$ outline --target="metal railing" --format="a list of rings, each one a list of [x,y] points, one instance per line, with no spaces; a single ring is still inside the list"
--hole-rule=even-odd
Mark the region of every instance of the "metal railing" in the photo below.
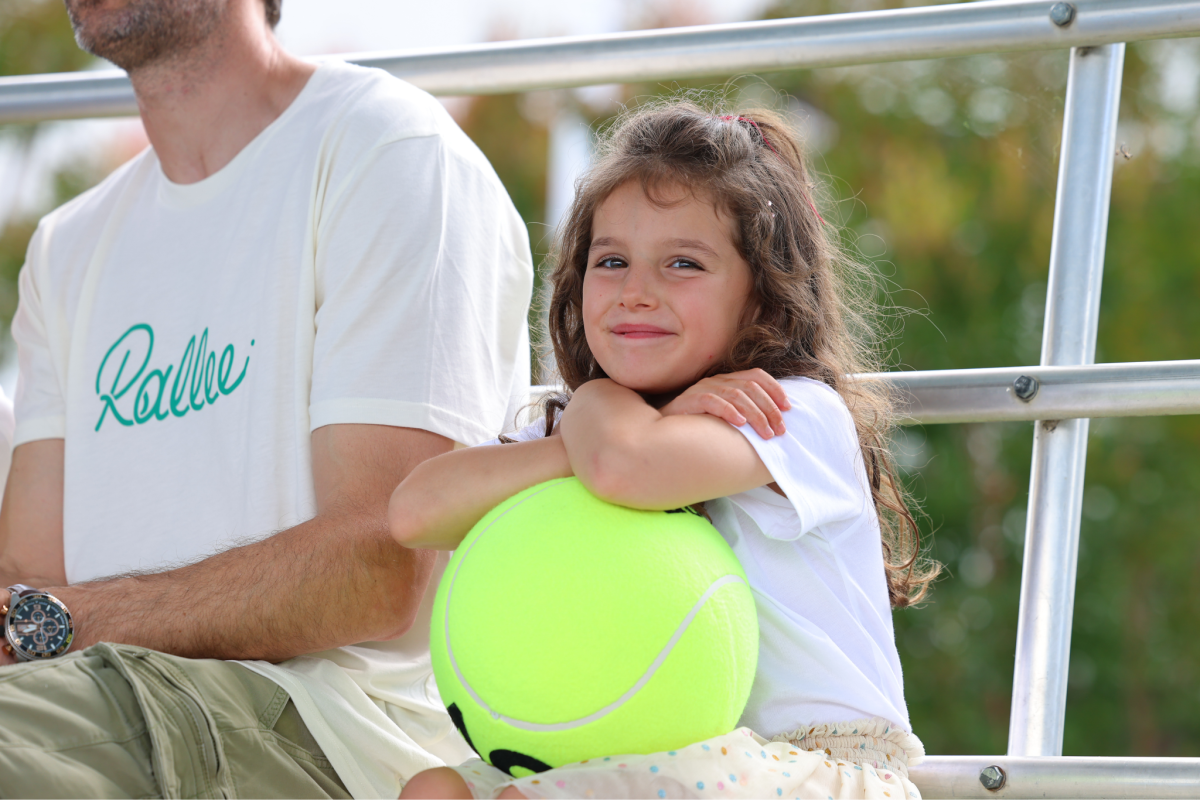
[[[899,390],[907,423],[1034,420],[1035,428],[1008,756],[930,756],[910,774],[927,797],[1200,797],[1200,759],[1116,758],[1064,758],[1061,754],[1088,419],[1092,417],[1200,413],[1200,361],[1093,365],[1125,41],[1200,35],[1200,0],[997,0],[981,2],[727,25],[484,45],[432,52],[345,56],[349,61],[383,68],[432,92],[445,95],[519,92],[606,83],[652,81],[1040,49],[1071,48],[1041,364],[1017,368],[874,374],[863,378],[890,382]],[[124,74],[111,72],[0,79],[0,124],[136,113],[132,90]]]
[[[358,64],[381,68],[437,95],[502,94],[610,83],[651,82],[747,73],[1086,46],[1200,34],[1200,4],[1194,0],[1083,0],[1060,4],[1074,9],[1071,19],[1060,25],[1049,16],[1053,3],[1046,0],[994,0],[982,2],[606,35],[495,43],[428,52],[348,54],[339,58]],[[120,70],[0,79],[0,124],[58,119],[137,114],[131,83]]]

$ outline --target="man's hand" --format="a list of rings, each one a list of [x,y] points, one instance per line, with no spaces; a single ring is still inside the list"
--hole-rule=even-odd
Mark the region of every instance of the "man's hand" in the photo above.
[[[43,567],[57,553],[59,576],[62,572],[61,443],[58,439],[58,500],[40,497],[41,509],[30,507],[14,488],[29,481],[20,472],[54,471],[19,454],[32,442],[14,451],[13,473],[0,521],[0,569],[6,579],[22,580],[54,594],[70,608],[77,629],[73,651],[101,641],[129,643],[188,657],[279,660],[362,641],[395,638],[410,627],[430,577],[435,554],[401,547],[389,536],[386,515],[389,495],[398,483],[421,461],[451,449],[451,440],[425,431],[372,425],[331,425],[312,434],[313,472],[318,514],[311,520],[250,545],[234,548],[184,568],[65,587],[65,576],[49,585],[17,558],[39,552]],[[13,520],[39,518],[44,513],[35,547]]]
[[[708,414],[719,418],[734,426],[749,424],[764,440],[786,432],[781,411],[790,410],[790,403],[783,388],[777,380],[761,369],[753,369],[704,378],[686,390],[659,411],[664,416],[687,414]]]

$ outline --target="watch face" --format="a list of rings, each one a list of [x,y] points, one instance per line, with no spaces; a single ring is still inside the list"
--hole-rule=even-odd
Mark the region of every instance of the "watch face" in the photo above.
[[[41,593],[25,595],[11,603],[11,609],[6,619],[7,637],[25,659],[37,659],[52,658],[65,652],[69,647],[73,638],[73,629],[70,616],[64,605],[52,596]]]

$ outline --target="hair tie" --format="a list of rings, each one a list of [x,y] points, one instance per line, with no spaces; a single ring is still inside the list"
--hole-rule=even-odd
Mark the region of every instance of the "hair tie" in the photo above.
[[[769,141],[756,121],[751,118],[740,116],[735,117],[731,115],[727,115],[720,118],[724,121],[732,121],[736,119],[736,121],[748,123],[753,126],[760,136],[764,144],[774,153],[778,156],[780,155]]]
[[[776,156],[782,157],[770,142],[758,124],[754,119],[742,116],[724,115],[719,118],[723,121],[734,121],[748,123],[753,126],[758,133],[763,142]],[[810,207],[822,225],[827,224],[810,197],[806,195],[806,199]]]

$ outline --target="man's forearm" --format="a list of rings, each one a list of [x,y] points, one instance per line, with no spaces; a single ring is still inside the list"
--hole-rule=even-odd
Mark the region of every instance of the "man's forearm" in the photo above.
[[[433,568],[435,553],[402,548],[389,536],[384,509],[367,513],[320,516],[262,541],[226,551],[192,565],[160,573],[137,575],[65,587],[46,587],[71,609],[77,623],[75,650],[102,641],[135,644],[181,656],[278,661],[347,644],[396,637],[410,627]]]

